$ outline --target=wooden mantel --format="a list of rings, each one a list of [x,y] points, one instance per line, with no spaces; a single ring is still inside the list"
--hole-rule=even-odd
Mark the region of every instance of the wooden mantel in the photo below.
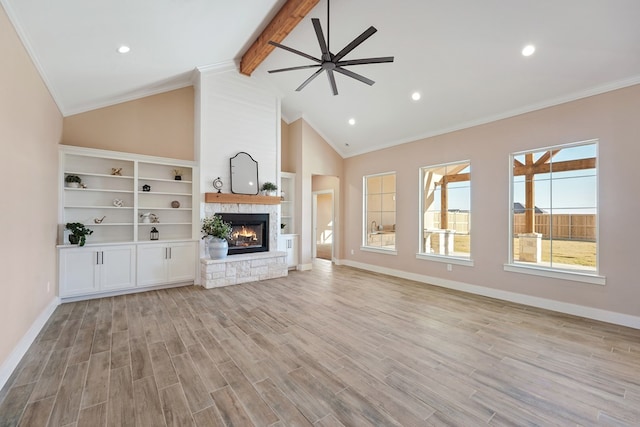
[[[249,195],[225,193],[205,193],[205,203],[215,203],[236,204],[234,203],[243,204],[253,204],[276,205],[281,203],[281,197],[276,196]]]

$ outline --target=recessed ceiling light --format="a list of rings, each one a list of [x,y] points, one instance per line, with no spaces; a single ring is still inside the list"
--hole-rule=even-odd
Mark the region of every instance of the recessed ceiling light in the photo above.
[[[122,54],[130,52],[130,47],[125,45],[122,45],[118,47],[117,52]]]
[[[411,96],[412,100],[417,101],[421,99],[421,94],[418,92],[414,92]]]
[[[353,124],[354,126],[356,122],[354,118],[350,118],[348,121],[349,124],[353,126]]]
[[[531,45],[528,45],[523,48],[522,53],[523,56],[531,56],[535,51],[535,46]]]

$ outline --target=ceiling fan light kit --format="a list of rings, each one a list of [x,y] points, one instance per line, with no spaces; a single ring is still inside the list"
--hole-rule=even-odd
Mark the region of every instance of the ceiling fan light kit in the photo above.
[[[315,68],[319,68],[295,90],[300,91],[323,72],[326,72],[333,95],[338,95],[334,72],[337,72],[369,85],[373,85],[376,82],[343,67],[347,66],[394,62],[394,57],[380,57],[349,60],[342,60],[345,56],[370,37],[377,32],[377,28],[371,26],[336,54],[331,53],[329,44],[330,38],[330,9],[329,0],[327,2],[327,35],[326,42],[319,18],[312,18],[312,22],[320,48],[322,55],[320,59],[300,51],[273,41],[268,41],[269,44],[316,62],[313,64],[277,69],[267,71],[271,73]]]

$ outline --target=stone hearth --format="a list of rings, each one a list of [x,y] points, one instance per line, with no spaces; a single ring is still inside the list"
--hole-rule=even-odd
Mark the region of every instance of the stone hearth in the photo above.
[[[287,276],[288,272],[285,252],[265,252],[231,256],[221,260],[215,260],[204,258],[200,259],[201,267],[201,285],[207,289],[212,288],[239,284]]]

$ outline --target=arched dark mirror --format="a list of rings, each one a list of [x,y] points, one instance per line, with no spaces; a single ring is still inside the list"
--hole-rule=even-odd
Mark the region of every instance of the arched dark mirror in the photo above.
[[[238,154],[230,159],[231,192],[235,194],[242,194],[257,195],[259,191],[258,184],[258,162],[253,159],[247,152],[239,152]]]

